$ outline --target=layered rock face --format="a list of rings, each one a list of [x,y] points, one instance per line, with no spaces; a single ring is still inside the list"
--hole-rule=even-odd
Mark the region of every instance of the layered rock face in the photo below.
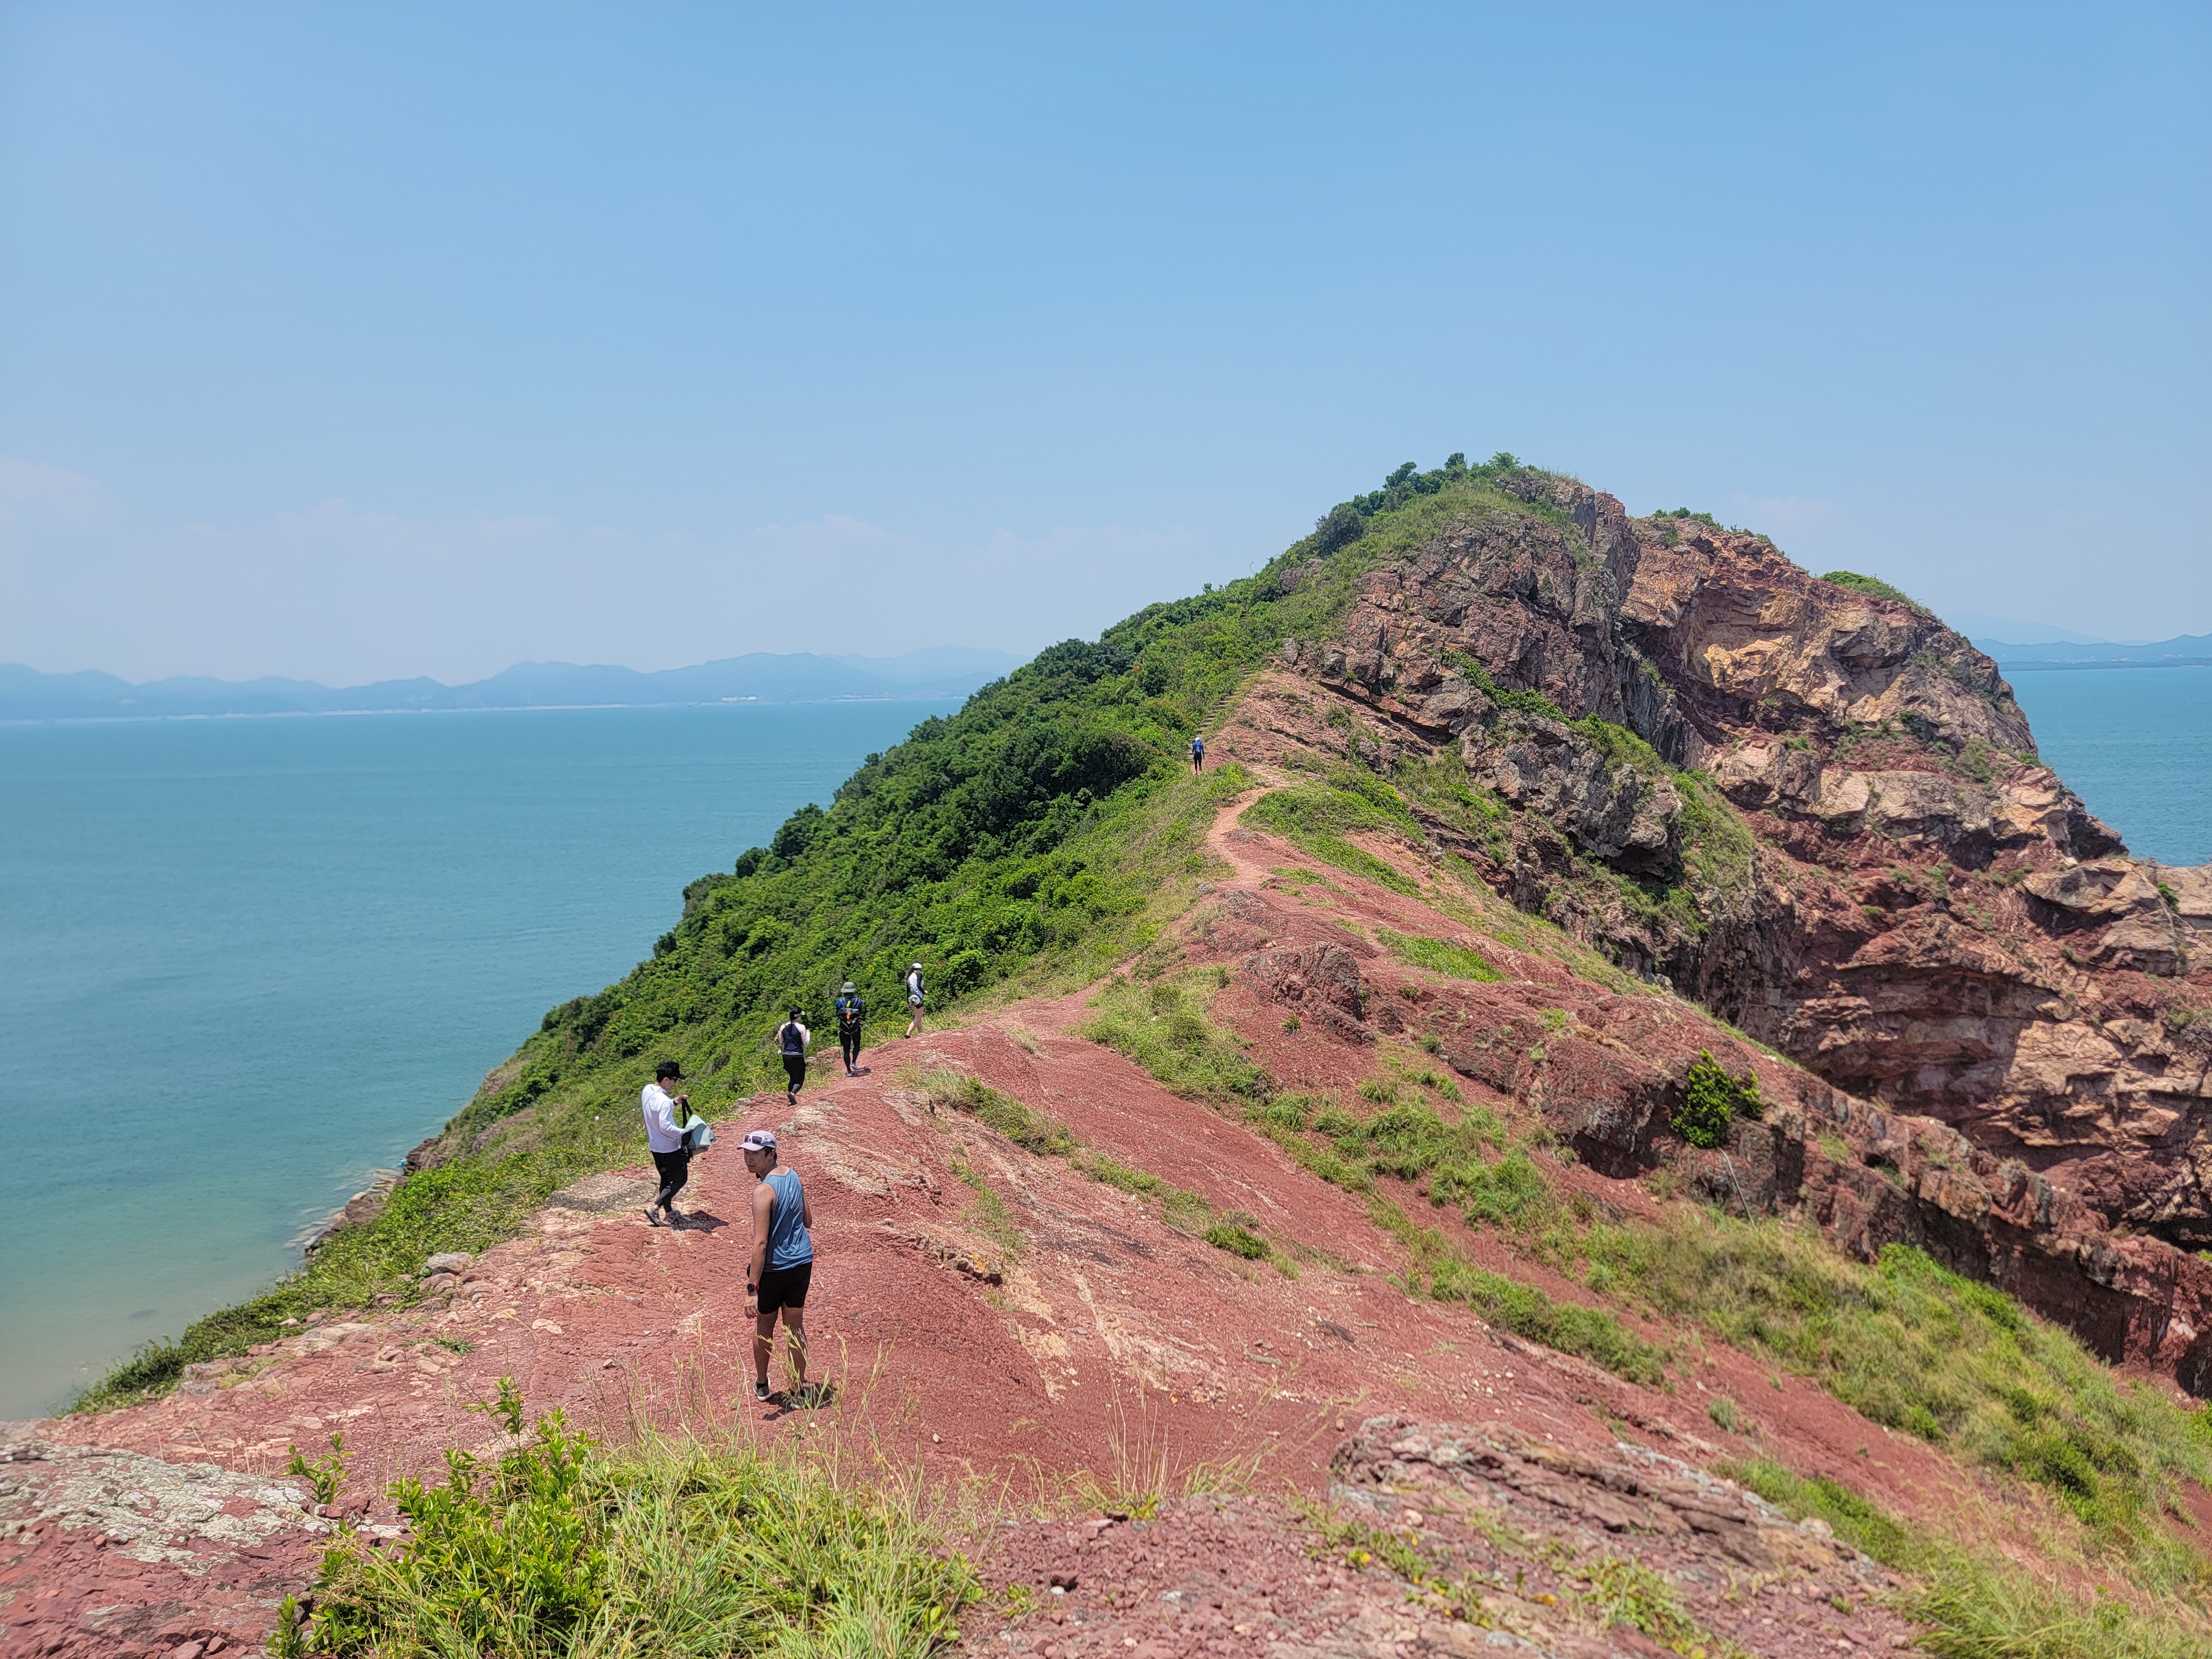
[[[2212,1242],[2212,867],[2179,870],[2137,860],[2035,755],[2028,725],[1993,663],[1931,616],[1809,576],[1763,538],[1671,516],[1633,520],[1612,496],[1531,472],[1508,480],[1521,502],[1437,501],[1426,538],[1367,567],[1335,637],[1286,643],[1284,665],[1316,695],[1311,746],[1395,776],[1436,842],[1467,857],[1493,888],[1604,948],[1626,967],[1671,982],[1844,1091],[1954,1126],[1977,1147],[2044,1174],[2114,1225],[2193,1248]]]

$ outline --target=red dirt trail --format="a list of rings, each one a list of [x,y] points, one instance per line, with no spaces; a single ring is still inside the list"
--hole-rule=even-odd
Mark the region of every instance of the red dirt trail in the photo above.
[[[1737,1498],[1656,1497],[1614,1526],[1628,1441],[1692,1466],[1753,1455],[1838,1476],[1905,1515],[1974,1500],[1972,1484],[1936,1452],[1869,1425],[1823,1394],[1709,1339],[1668,1391],[1641,1387],[1493,1330],[1465,1309],[1412,1299],[1392,1283],[1401,1255],[1358,1199],[1303,1171],[1277,1146],[1078,1035],[1087,997],[1022,1001],[956,1029],[874,1047],[853,1079],[828,1059],[793,1109],[778,1092],[738,1103],[717,1125],[723,1145],[696,1160],[684,1228],[647,1225],[642,1170],[586,1184],[580,1207],[553,1207],[418,1306],[321,1323],[235,1369],[131,1411],[11,1426],[0,1495],[0,1654],[200,1655],[258,1650],[277,1598],[312,1577],[319,1527],[280,1474],[293,1443],[317,1452],[335,1431],[358,1451],[343,1505],[435,1465],[446,1446],[501,1444],[472,1403],[512,1375],[533,1413],[554,1408],[614,1437],[635,1423],[866,1437],[898,1464],[1064,1505],[1079,1471],[1111,1489],[1239,1467],[1245,1496],[1173,1502],[1153,1521],[1006,1524],[982,1553],[999,1609],[970,1618],[969,1642],[990,1652],[1349,1654],[1440,1651],[1650,1652],[1625,1626],[1601,1637],[1565,1594],[1544,1602],[1523,1559],[1452,1521],[1452,1569],[1498,1574],[1508,1632],[1407,1603],[1401,1580],[1313,1558],[1280,1493],[1341,1492],[1356,1512],[1404,1530],[1395,1492],[1442,1481],[1436,1510],[1506,1516],[1529,1535],[1649,1562],[1670,1574],[1701,1622],[1761,1656],[1885,1646],[1905,1628],[1863,1603],[1871,1567]],[[806,1322],[835,1401],[807,1413],[751,1400],[744,1280],[750,1181],[733,1146],[749,1127],[772,1127],[812,1198],[817,1261]],[[1231,893],[1263,904],[1278,945],[1382,927],[1455,939],[1468,930],[1419,902],[1340,874],[1289,892],[1273,871],[1306,860],[1235,825],[1231,808],[1209,841],[1232,871],[1184,924],[1186,961],[1234,963],[1250,940],[1218,921]],[[1169,1224],[1160,1206],[1017,1148],[966,1115],[933,1109],[910,1077],[926,1066],[968,1072],[1069,1127],[1086,1147],[1253,1218],[1306,1258],[1296,1274],[1237,1259]],[[1380,1049],[1284,1023],[1241,979],[1215,1005],[1285,1084],[1345,1088],[1372,1072]],[[1540,1009],[1606,996],[1549,961],[1484,943],[1513,981],[1481,989]],[[1394,1462],[1389,1446],[1413,1426],[1459,1425],[1488,1463]],[[1576,1300],[1585,1291],[1514,1256],[1501,1239],[1444,1224],[1475,1260]],[[1635,1213],[1654,1206],[1640,1187],[1548,1164],[1554,1179]],[[1368,947],[1358,968],[1377,1000],[1423,976]],[[974,1181],[985,1182],[1021,1237],[1012,1252],[991,1237]],[[1742,1432],[1723,1433],[1705,1408],[1723,1394],[1741,1408]],[[1032,1610],[1006,1619],[1011,1583],[1028,1583]]]

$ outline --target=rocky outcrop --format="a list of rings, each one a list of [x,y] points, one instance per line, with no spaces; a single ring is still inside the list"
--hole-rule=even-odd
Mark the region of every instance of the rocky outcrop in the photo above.
[[[56,1444],[32,1425],[10,1425],[0,1449],[0,1646],[6,1653],[131,1659],[203,1659],[261,1652],[281,1601],[307,1581],[332,1527],[317,1516],[299,1482],[237,1472],[210,1462],[173,1462],[116,1447]]]
[[[1954,1126],[1975,1149],[2045,1176],[2112,1225],[2195,1249],[2212,1241],[2212,869],[2178,870],[2137,860],[2034,754],[2032,732],[1995,664],[1929,614],[1813,578],[1763,538],[1682,518],[1632,519],[1615,500],[1572,481],[1528,472],[1505,480],[1520,503],[1471,490],[1421,545],[1370,566],[1332,638],[1291,641],[1255,696],[1296,686],[1267,717],[1274,749],[1434,781],[1442,764],[1462,788],[1406,790],[1436,849],[1465,856],[1498,891],[1598,946],[1626,968],[1677,987],[1851,1095]]]

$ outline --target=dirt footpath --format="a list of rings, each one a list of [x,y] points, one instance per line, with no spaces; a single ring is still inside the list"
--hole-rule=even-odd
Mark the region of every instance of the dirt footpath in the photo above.
[[[1882,1432],[1819,1392],[1708,1340],[1666,1389],[1640,1387],[1492,1329],[1466,1309],[1410,1298],[1393,1283],[1401,1253],[1356,1197],[1319,1180],[1243,1125],[1187,1100],[1081,1035],[1081,997],[1019,1003],[958,1029],[872,1048],[857,1079],[823,1067],[795,1109],[776,1091],[717,1113],[723,1146],[695,1162],[687,1225],[655,1229],[640,1213],[653,1183],[641,1167],[577,1182],[512,1241],[428,1278],[419,1304],[324,1320],[240,1361],[199,1368],[172,1397],[125,1412],[20,1426],[0,1493],[0,1654],[164,1655],[199,1640],[242,1646],[311,1575],[324,1524],[281,1473],[295,1443],[315,1455],[339,1431],[356,1454],[338,1507],[379,1528],[395,1519],[380,1495],[394,1477],[436,1470],[447,1446],[499,1449],[491,1421],[466,1409],[512,1375],[533,1413],[556,1407],[609,1438],[640,1425],[833,1437],[936,1480],[999,1491],[1021,1512],[1066,1513],[1072,1491],[1186,1492],[1195,1480],[1261,1496],[1170,1504],[1154,1521],[1006,1527],[985,1557],[1000,1601],[969,1633],[981,1647],[1304,1654],[1510,1647],[1516,1620],[1569,1654],[1594,1591],[1559,1575],[1598,1551],[1650,1559],[1711,1629],[1759,1655],[1811,1652],[1797,1633],[1835,1624],[1828,1641],[1877,1645],[1893,1632],[1863,1612],[1856,1568],[1698,1553],[1716,1538],[1664,1504],[1618,1528],[1606,1517],[1646,1452],[1692,1471],[1724,1456],[1762,1455],[1840,1478],[1907,1516],[1972,1498],[1971,1483],[1933,1449]],[[1213,844],[1232,868],[1176,936],[1185,963],[1320,962],[1338,945],[1381,1008],[1419,980],[1361,939],[1370,926],[1457,937],[1452,920],[1341,875],[1287,892],[1275,870],[1297,856],[1224,817]],[[817,1259],[807,1319],[830,1402],[808,1413],[752,1401],[744,1281],[751,1182],[732,1147],[750,1127],[773,1127],[813,1200]],[[931,1066],[969,1073],[1070,1128],[1086,1147],[1255,1220],[1279,1243],[1278,1262],[1243,1261],[1174,1225],[1163,1203],[1086,1177],[1066,1158],[1036,1157],[929,1099],[913,1078]],[[1535,1444],[1570,1472],[1545,1492],[1491,1473],[1408,1522],[1366,1419],[1480,1426],[1489,1455]],[[1512,1585],[1487,1628],[1343,1553],[1317,1561],[1288,1504],[1336,1491],[1373,1525],[1441,1549],[1435,1574]],[[1376,1066],[1374,1035],[1334,1035],[1319,1012],[1297,1027],[1246,976],[1218,1005],[1274,1075],[1296,1086],[1350,1087]],[[1511,981],[1480,988],[1504,1006],[1541,1008],[1592,994],[1555,963],[1499,949]],[[1463,1228],[1455,1234],[1474,1261],[1577,1301],[1586,1290]],[[1563,1165],[1557,1178],[1632,1214],[1653,1202],[1639,1187]],[[1444,1516],[1461,1503],[1544,1541],[1528,1556]],[[57,1495],[82,1455],[116,1475],[99,1504]],[[1784,1581],[1832,1587],[1854,1610],[1821,1614]],[[1507,1590],[1494,1583],[1457,1603],[1473,1617]],[[1741,1408],[1729,1432],[1705,1409],[1721,1394]]]

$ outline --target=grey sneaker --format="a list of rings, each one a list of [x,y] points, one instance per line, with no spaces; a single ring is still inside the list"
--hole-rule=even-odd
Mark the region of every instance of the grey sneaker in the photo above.
[[[759,1380],[754,1385],[752,1391],[757,1401],[766,1401],[769,1400],[771,1392],[769,1383],[764,1380]]]

